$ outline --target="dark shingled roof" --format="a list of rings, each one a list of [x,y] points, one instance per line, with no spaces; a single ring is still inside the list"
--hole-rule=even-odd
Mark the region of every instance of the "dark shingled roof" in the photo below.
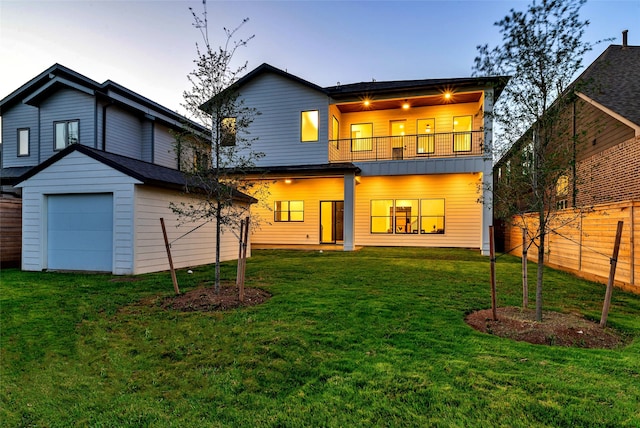
[[[593,100],[629,120],[640,127],[640,46],[610,45],[583,73],[577,80],[584,83],[578,90]]]
[[[77,151],[88,156],[148,185],[176,190],[184,190],[188,180],[188,176],[181,171],[123,156],[98,150],[90,147],[79,144],[73,144],[64,149],[41,164],[29,170],[27,173],[20,177],[19,182],[23,181],[33,176],[73,152]],[[240,192],[235,192],[234,199],[245,201],[249,203],[257,202],[256,199]]]
[[[0,185],[12,185],[16,184],[19,180],[21,176],[34,167],[31,166],[27,166],[23,167],[8,167],[0,169]]]

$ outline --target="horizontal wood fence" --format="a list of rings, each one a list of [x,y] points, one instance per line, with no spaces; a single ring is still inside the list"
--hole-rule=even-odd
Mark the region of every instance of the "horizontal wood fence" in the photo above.
[[[22,199],[0,198],[0,267],[19,267],[21,263],[22,233]]]
[[[624,221],[620,250],[618,255],[615,286],[640,295],[640,201],[623,202],[596,206],[591,210],[585,212],[569,209],[561,211],[550,222],[550,232],[547,236],[545,264],[551,267],[567,271],[584,278],[606,284],[608,277],[618,221]],[[522,228],[525,223],[530,236],[537,232],[537,214],[532,213],[523,217],[514,217],[511,225],[505,225],[505,250],[516,256],[522,257]],[[528,259],[537,262],[537,248],[533,245],[528,252]]]

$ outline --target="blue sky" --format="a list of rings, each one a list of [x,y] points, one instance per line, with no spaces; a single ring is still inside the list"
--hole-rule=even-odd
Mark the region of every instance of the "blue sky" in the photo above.
[[[470,76],[477,44],[496,45],[500,42],[498,28],[492,24],[506,15],[510,9],[524,10],[530,1],[493,1],[485,0],[449,1],[424,0],[420,1],[220,1],[208,0],[211,42],[216,47],[224,42],[223,27],[234,28],[245,18],[250,18],[237,34],[244,38],[255,35],[247,47],[239,50],[235,59],[249,62],[249,70],[265,62],[322,86],[377,80],[396,80]],[[0,99],[4,97],[56,62],[99,82],[110,79],[169,108],[181,112],[182,93],[188,86],[186,76],[192,69],[196,42],[201,41],[199,33],[193,26],[189,6],[201,12],[201,0],[134,0],[70,1],[0,0]],[[584,61],[588,64],[610,43],[621,43],[621,30],[629,29],[629,44],[640,45],[640,0],[589,0],[582,10],[582,18],[591,21],[585,36],[590,41],[613,37],[614,41],[597,46]]]

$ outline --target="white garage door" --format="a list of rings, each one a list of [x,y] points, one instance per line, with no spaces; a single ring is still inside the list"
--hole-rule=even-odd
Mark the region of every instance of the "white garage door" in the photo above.
[[[113,247],[113,194],[75,194],[73,195],[53,195],[47,197],[47,238],[48,269],[99,271],[112,271]]]

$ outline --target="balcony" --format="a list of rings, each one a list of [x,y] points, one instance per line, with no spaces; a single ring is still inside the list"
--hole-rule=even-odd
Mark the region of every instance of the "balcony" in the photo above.
[[[470,131],[468,132],[456,132],[412,135],[357,138],[334,140],[329,140],[329,162],[351,162],[435,158],[483,156],[484,131]]]

